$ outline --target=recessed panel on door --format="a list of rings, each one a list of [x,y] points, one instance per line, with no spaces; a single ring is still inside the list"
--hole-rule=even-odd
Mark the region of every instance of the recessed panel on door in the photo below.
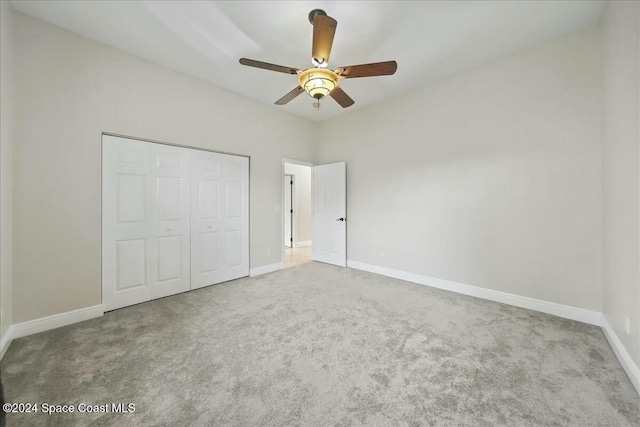
[[[182,193],[182,179],[179,177],[156,177],[157,187],[157,198],[158,204],[157,219],[161,221],[180,220],[183,213],[181,210],[181,197],[187,197],[187,195]]]
[[[244,166],[247,159],[242,157],[236,156],[228,156],[222,161],[223,167],[223,172],[225,179],[230,180],[241,182],[244,178],[243,176]]]
[[[125,240],[116,241],[114,246],[115,250],[115,273],[116,281],[115,285],[117,290],[120,291],[136,287],[144,287],[146,284],[146,239],[130,239]]]
[[[147,177],[145,175],[133,174],[119,173],[115,175],[117,185],[116,192],[116,218],[119,223],[130,222],[144,222],[146,219],[146,209],[145,209],[147,197],[146,196]]]
[[[198,175],[211,177],[218,178],[220,171],[220,162],[218,158],[207,158],[199,156],[196,159],[197,169]]]
[[[241,218],[243,213],[242,206],[242,199],[243,195],[242,188],[242,183],[238,181],[227,181],[225,184],[225,195],[226,199],[225,202],[226,218]]]
[[[214,219],[218,218],[219,203],[218,200],[218,191],[219,181],[212,179],[202,179],[197,182],[198,192],[197,196],[199,201],[198,210],[199,218],[204,220],[209,219]]]
[[[197,235],[196,251],[199,256],[199,265],[195,267],[197,268],[197,273],[208,273],[217,270],[220,266],[219,262],[220,258],[219,247],[219,236],[220,232],[202,232]]]
[[[242,230],[226,230],[225,233],[225,251],[226,267],[236,267],[241,265],[243,260],[243,235]]]
[[[176,151],[172,153],[168,152],[155,152],[156,165],[161,174],[165,170],[173,171],[179,174],[183,167],[183,162],[183,158],[182,153]]]
[[[122,138],[118,138],[119,141],[112,144],[119,144],[113,147],[116,153],[116,158],[117,166],[119,169],[128,165],[137,165],[142,166],[148,164],[148,153],[149,147],[147,142],[135,141],[136,145],[128,146],[122,145],[128,143]],[[108,140],[116,140],[116,137],[104,137]]]
[[[183,276],[182,272],[183,268],[181,263],[182,257],[182,236],[169,236],[157,238],[157,282],[164,282],[179,279]]]

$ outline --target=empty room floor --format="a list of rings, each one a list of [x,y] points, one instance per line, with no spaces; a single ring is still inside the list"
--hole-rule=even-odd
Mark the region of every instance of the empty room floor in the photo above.
[[[110,312],[99,318],[13,341],[1,365],[8,401],[66,404],[135,403],[135,413],[36,414],[8,415],[8,425],[254,425],[578,425],[638,425],[640,421],[640,399],[598,327],[351,269],[312,262],[259,277],[242,279]]]

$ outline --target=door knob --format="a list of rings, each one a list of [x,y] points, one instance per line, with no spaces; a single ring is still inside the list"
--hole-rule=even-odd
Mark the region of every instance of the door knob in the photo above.
[[[168,226],[167,231],[172,231],[172,228],[169,228]]]
[[[339,218],[337,219],[335,220],[337,221],[346,221],[346,218]]]
[[[211,225],[207,225],[207,228],[210,229],[213,227]]]

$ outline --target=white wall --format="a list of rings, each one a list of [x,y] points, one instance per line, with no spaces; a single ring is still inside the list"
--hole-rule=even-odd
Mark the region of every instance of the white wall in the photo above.
[[[188,78],[117,50],[15,12],[14,28],[14,323],[99,304],[101,300],[100,203],[101,131],[252,156],[250,168],[251,218],[251,268],[281,262],[281,191],[283,157],[312,161],[312,124],[192,78]]]
[[[600,56],[600,31],[593,28],[452,77],[374,106],[316,126],[31,18],[12,12],[7,2],[1,2],[2,174],[2,255],[0,300],[3,310],[3,335],[12,319],[11,284],[13,264],[13,323],[20,322],[100,303],[100,135],[102,131],[251,155],[251,267],[279,263],[281,252],[281,158],[348,162],[349,259],[598,311],[602,310],[638,365],[640,358],[640,182],[638,50],[639,3],[610,2],[604,20],[604,62]],[[635,334],[623,334],[623,316],[630,315]],[[14,256],[11,264],[11,203],[14,210]],[[602,62],[606,89],[602,129]],[[14,85],[12,137],[12,45]],[[318,148],[308,137],[318,131]],[[13,185],[11,154],[14,140]],[[604,138],[604,163],[602,157],[601,134]]]
[[[601,195],[601,68],[599,28],[592,28],[458,75],[320,125],[319,163],[347,161],[348,256],[350,260],[597,311],[601,309],[602,200]]]
[[[632,357],[636,365],[640,364],[640,158],[640,3],[611,1],[607,5],[602,21],[603,36],[604,92],[603,136],[604,237],[604,266],[603,313],[607,321]],[[630,335],[626,333],[624,326],[625,316],[629,317],[631,325]]]
[[[295,228],[294,231],[295,246],[300,246],[300,243],[312,241],[312,222],[311,177],[311,168],[307,166],[285,163],[285,174],[295,175],[294,214],[295,218],[294,223]]]
[[[0,307],[2,315],[0,321],[0,338],[3,338],[12,322],[12,144],[12,98],[12,41],[13,11],[9,2],[2,1],[0,5],[0,152]]]

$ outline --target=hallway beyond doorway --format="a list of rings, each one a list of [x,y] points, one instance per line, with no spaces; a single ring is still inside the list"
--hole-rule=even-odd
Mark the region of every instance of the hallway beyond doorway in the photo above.
[[[292,248],[285,248],[284,255],[284,268],[288,268],[303,264],[311,261],[312,257],[312,246],[304,246],[306,247]]]

